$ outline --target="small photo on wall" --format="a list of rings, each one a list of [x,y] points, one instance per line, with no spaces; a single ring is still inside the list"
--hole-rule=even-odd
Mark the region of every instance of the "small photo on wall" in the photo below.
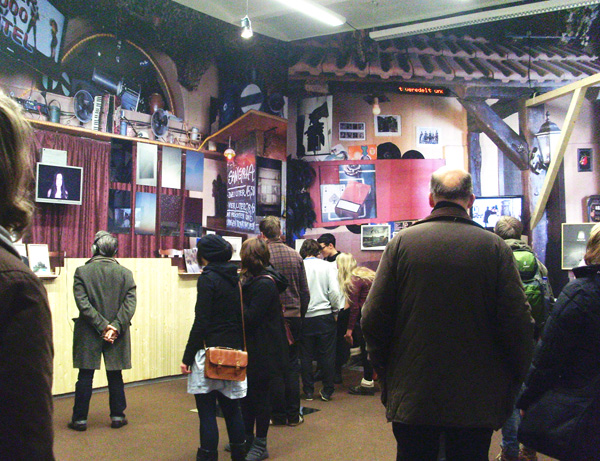
[[[136,179],[137,185],[156,186],[157,184],[157,145],[138,142],[137,145],[137,158]]]
[[[156,194],[152,193],[136,192],[135,219],[135,233],[139,235],[155,235],[156,217],[156,201],[157,199]]]
[[[204,155],[202,152],[186,151],[186,176],[185,180],[186,184],[186,190],[197,191],[203,191],[204,163]]]
[[[33,272],[38,275],[52,275],[49,256],[49,250],[47,244],[27,244],[27,250],[30,267]]]
[[[390,239],[391,227],[389,224],[379,224],[375,225],[361,225],[361,250],[384,250]]]
[[[398,115],[375,115],[374,120],[375,136],[401,136],[401,117]]]
[[[119,234],[130,234],[132,213],[131,202],[131,191],[123,190],[109,189],[108,218],[107,223],[109,232]]]
[[[440,144],[440,131],[438,128],[430,127],[417,127],[416,140],[417,138],[417,145],[424,146],[436,146]]]
[[[182,154],[181,149],[165,146],[162,149],[162,170],[161,183],[162,187],[168,188],[181,189],[181,162]]]
[[[578,168],[578,172],[592,172],[592,148],[579,148],[577,150]]]
[[[223,239],[230,243],[232,246],[233,252],[232,256],[231,261],[241,261],[240,250],[241,252],[242,242],[242,237],[230,236],[223,236]]]

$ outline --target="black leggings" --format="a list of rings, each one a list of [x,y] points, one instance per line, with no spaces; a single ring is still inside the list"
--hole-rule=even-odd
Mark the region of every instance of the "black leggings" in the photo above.
[[[247,396],[243,398],[241,403],[245,429],[247,437],[254,433],[254,427],[256,424],[256,437],[266,438],[269,427],[271,413],[270,402],[270,384],[271,380],[268,378],[259,380],[249,380]]]
[[[244,429],[244,425],[240,408],[239,399],[230,399],[226,397],[218,391],[211,391],[210,393],[204,394],[195,394],[195,398],[200,422],[200,445],[202,449],[213,451],[218,450],[219,432],[216,417],[216,402],[217,400],[225,418],[230,443],[237,444],[244,443],[245,439]]]

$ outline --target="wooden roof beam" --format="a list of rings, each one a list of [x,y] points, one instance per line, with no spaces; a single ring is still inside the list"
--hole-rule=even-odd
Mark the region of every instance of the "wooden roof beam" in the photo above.
[[[568,94],[578,89],[587,89],[588,87],[600,84],[600,73],[588,77],[564,86],[555,90],[550,91],[539,96],[534,97],[526,101],[526,107],[535,106],[552,100]]]
[[[458,98],[459,101],[467,111],[468,114],[474,119],[481,129],[507,157],[511,161],[521,170],[527,170],[529,166],[528,162],[529,150],[527,141],[516,133],[484,100],[476,100],[464,99]]]

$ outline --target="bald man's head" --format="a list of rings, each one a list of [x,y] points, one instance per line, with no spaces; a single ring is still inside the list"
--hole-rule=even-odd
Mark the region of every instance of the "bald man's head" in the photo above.
[[[473,193],[471,174],[461,169],[442,167],[432,174],[430,185],[430,201],[433,206],[440,201],[450,201],[459,204],[467,209],[471,206],[474,198]]]

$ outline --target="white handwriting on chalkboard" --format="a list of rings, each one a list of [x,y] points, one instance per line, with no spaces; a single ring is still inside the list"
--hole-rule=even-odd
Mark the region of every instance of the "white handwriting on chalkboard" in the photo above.
[[[242,186],[237,186],[229,188],[227,192],[228,199],[234,199],[240,197],[254,197],[255,193],[255,186],[251,185]]]
[[[228,173],[228,185],[239,183],[243,181],[255,182],[255,168],[254,164],[250,164],[243,167],[237,167],[231,168]]]

